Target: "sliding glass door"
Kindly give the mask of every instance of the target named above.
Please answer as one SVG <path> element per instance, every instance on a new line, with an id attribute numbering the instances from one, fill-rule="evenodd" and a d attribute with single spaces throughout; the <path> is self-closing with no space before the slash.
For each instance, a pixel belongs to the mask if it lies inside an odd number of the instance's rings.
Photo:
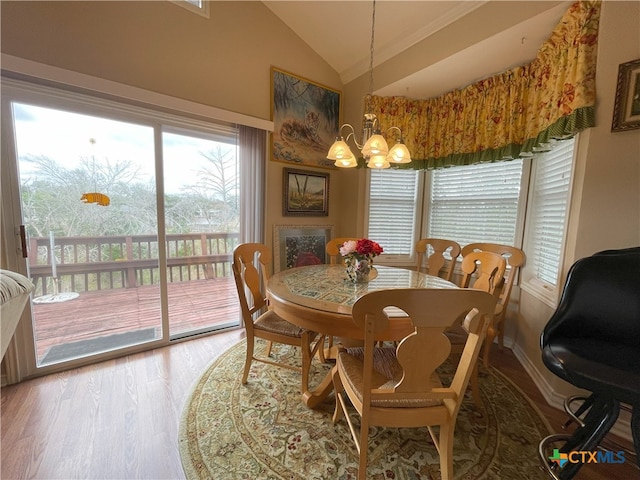
<path id="1" fill-rule="evenodd" d="M 3 119 L 11 121 L 11 129 L 5 129 L 3 141 L 14 140 L 13 147 L 23 242 L 26 247 L 25 270 L 36 287 L 30 306 L 36 369 L 152 342 L 159 345 L 173 339 L 239 324 L 239 313 L 230 265 L 232 251 L 239 240 L 239 202 L 237 133 L 234 127 L 215 127 L 190 121 L 128 107 L 118 110 L 119 106 L 54 95 L 19 94 L 3 102 Z"/>
<path id="2" fill-rule="evenodd" d="M 239 168 L 236 129 L 215 134 L 168 128 L 163 133 L 164 203 L 168 272 L 168 305 L 170 336 L 175 338 L 238 324 L 239 312 L 235 285 L 230 267 L 231 254 L 238 241 L 240 219 L 239 204 Z"/>
<path id="3" fill-rule="evenodd" d="M 28 248 L 27 271 L 36 288 L 32 301 L 33 332 L 38 365 L 46 365 L 154 340 L 163 337 L 160 310 L 160 290 L 152 275 L 159 269 L 155 174 L 154 132 L 152 127 L 19 102 L 13 102 L 12 109 L 19 169 L 21 208 Z"/>

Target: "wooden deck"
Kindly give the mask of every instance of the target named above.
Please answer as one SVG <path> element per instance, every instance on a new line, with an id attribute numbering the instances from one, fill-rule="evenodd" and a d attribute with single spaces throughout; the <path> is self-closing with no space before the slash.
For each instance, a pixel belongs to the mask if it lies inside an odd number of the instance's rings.
<path id="1" fill-rule="evenodd" d="M 131 288 L 94 291 L 81 293 L 76 299 L 57 303 L 33 304 L 37 357 L 40 362 L 52 346 L 93 339 L 121 333 L 156 328 L 155 339 L 161 336 L 161 320 L 160 289 L 159 285 Z M 170 283 L 168 287 L 168 304 L 170 328 L 170 335 L 206 328 L 215 328 L 240 319 L 240 313 L 235 284 L 232 277 L 220 277 L 212 279 Z"/>

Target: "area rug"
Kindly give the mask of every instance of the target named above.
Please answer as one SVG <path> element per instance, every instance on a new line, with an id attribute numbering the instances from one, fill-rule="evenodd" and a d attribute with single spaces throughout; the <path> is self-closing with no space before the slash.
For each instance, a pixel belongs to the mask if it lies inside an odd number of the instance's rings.
<path id="1" fill-rule="evenodd" d="M 254 362 L 247 385 L 240 384 L 245 352 L 245 341 L 240 341 L 208 367 L 196 384 L 184 407 L 179 434 L 180 453 L 186 479 L 249 479 L 253 480 L 298 479 L 353 479 L 357 477 L 357 453 L 344 419 L 334 426 L 331 420 L 335 398 L 331 394 L 317 410 L 308 409 L 301 401 L 299 376 L 297 372 Z M 475 480 L 530 480 L 546 478 L 540 469 L 537 454 L 538 441 L 550 433 L 549 425 L 525 395 L 495 368 L 480 373 L 481 408 L 476 407 L 470 394 L 466 396 L 457 420 L 454 445 L 454 470 L 456 479 Z M 425 428 L 402 429 L 372 428 L 370 432 L 368 479 L 440 479 L 439 456 Z M 274 356 L 299 363 L 299 354 L 293 347 L 274 347 Z M 331 367 L 314 361 L 312 382 L 318 382 Z M 448 365 L 442 373 L 451 376 L 452 368 Z"/>

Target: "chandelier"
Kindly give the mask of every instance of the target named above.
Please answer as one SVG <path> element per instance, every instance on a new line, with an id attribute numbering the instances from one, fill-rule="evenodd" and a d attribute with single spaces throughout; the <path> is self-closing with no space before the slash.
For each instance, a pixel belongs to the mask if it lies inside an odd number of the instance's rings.
<path id="1" fill-rule="evenodd" d="M 385 139 L 381 134 L 378 120 L 375 114 L 371 111 L 370 100 L 373 89 L 373 68 L 375 25 L 375 0 L 373 0 L 373 6 L 370 51 L 369 76 L 369 92 L 365 98 L 365 110 L 363 122 L 362 142 L 358 144 L 353 126 L 347 123 L 340 126 L 339 136 L 329 149 L 327 158 L 335 161 L 335 166 L 343 168 L 357 167 L 357 160 L 347 143 L 350 137 L 367 162 L 367 167 L 379 169 L 388 168 L 393 164 L 409 163 L 412 159 L 403 139 L 401 130 L 397 127 L 393 126 L 388 129 L 386 133 L 397 132 L 396 144 L 390 149 Z M 351 129 L 346 138 L 341 135 L 345 128 Z"/>

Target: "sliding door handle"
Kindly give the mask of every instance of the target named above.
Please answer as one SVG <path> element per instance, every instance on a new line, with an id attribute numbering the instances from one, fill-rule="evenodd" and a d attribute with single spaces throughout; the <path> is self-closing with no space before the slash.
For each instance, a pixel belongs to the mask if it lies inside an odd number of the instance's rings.
<path id="1" fill-rule="evenodd" d="M 20 224 L 19 229 L 20 241 L 21 245 L 22 255 L 23 259 L 28 257 L 26 234 L 25 226 Z"/>

